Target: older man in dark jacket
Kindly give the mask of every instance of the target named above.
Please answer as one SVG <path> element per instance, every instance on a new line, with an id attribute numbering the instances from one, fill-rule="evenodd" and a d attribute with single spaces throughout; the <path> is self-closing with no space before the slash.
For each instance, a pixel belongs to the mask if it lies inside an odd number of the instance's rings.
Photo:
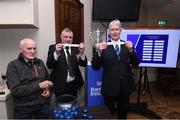
<path id="1" fill-rule="evenodd" d="M 50 106 L 50 98 L 51 92 L 50 94 L 50 89 L 52 85 L 52 82 L 48 80 L 49 76 L 49 74 L 42 60 L 38 59 L 35 54 L 36 52 L 36 45 L 34 41 L 30 38 L 26 38 L 20 41 L 20 53 L 17 59 L 14 60 L 9 63 L 7 69 L 6 75 L 7 75 L 8 86 L 10 89 L 14 102 L 14 118 L 17 119 L 28 119 L 35 118 L 40 119 L 44 118 L 45 119 L 49 118 Z"/>

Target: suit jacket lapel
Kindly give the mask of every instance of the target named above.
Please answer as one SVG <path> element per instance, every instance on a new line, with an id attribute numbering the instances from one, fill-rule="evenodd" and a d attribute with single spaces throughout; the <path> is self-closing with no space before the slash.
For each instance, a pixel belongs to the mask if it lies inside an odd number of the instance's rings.
<path id="1" fill-rule="evenodd" d="M 118 60 L 118 56 L 115 51 L 114 48 L 114 47 L 115 46 L 112 45 L 108 46 L 111 52 L 111 54 L 112 52 L 115 57 L 116 55 L 115 59 L 116 57 L 116 60 Z"/>
<path id="2" fill-rule="evenodd" d="M 61 53 L 62 61 L 63 59 L 65 66 L 66 64 L 66 69 L 67 67 L 67 59 L 65 54 L 64 47 L 62 51 L 61 49 Z"/>
<path id="3" fill-rule="evenodd" d="M 120 58 L 120 60 L 122 60 L 125 53 L 125 45 L 121 45 Z"/>
<path id="4" fill-rule="evenodd" d="M 76 48 L 72 47 L 71 48 L 71 56 L 72 66 L 74 66 L 74 62 L 76 59 Z"/>
<path id="5" fill-rule="evenodd" d="M 116 54 L 114 49 L 113 45 L 109 45 L 108 47 L 113 54 Z"/>

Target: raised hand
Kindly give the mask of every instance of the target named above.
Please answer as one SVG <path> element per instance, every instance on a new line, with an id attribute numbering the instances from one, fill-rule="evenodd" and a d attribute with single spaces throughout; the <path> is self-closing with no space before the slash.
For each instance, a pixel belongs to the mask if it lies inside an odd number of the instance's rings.
<path id="1" fill-rule="evenodd" d="M 104 42 L 100 42 L 98 46 L 98 49 L 101 54 L 103 50 L 107 48 L 108 44 L 107 43 L 103 41 Z"/>
<path id="2" fill-rule="evenodd" d="M 85 46 L 84 43 L 80 43 L 79 46 L 79 54 L 82 55 L 83 55 L 85 50 Z"/>
<path id="3" fill-rule="evenodd" d="M 134 51 L 133 50 L 133 43 L 131 41 L 127 41 L 124 43 L 127 48 L 129 51 L 130 52 Z"/>
<path id="4" fill-rule="evenodd" d="M 56 43 L 55 50 L 57 55 L 59 56 L 63 47 L 64 46 L 60 43 L 58 43 L 57 45 Z"/>

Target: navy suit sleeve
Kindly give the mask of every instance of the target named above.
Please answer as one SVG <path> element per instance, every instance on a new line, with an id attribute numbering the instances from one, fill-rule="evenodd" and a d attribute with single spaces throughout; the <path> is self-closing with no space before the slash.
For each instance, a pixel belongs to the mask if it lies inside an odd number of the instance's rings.
<path id="1" fill-rule="evenodd" d="M 87 57 L 85 55 L 85 60 L 82 60 L 80 57 L 79 61 L 79 65 L 83 67 L 86 67 L 87 65 Z"/>
<path id="2" fill-rule="evenodd" d="M 133 67 L 137 67 L 138 66 L 140 62 L 139 61 L 138 56 L 135 50 L 134 49 L 132 53 L 128 53 L 130 54 L 130 62 Z"/>
<path id="3" fill-rule="evenodd" d="M 93 70 L 94 69 L 95 70 L 99 70 L 101 68 L 102 64 L 102 58 L 99 56 L 97 51 L 93 50 L 93 57 L 91 62 Z"/>
<path id="4" fill-rule="evenodd" d="M 47 59 L 46 64 L 49 69 L 53 69 L 57 62 L 54 58 L 55 45 L 51 45 L 50 47 L 49 45 L 48 55 Z"/>

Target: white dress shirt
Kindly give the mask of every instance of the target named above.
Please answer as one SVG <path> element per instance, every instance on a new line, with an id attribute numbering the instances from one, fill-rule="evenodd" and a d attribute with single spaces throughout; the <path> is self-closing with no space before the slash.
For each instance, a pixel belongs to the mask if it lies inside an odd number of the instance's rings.
<path id="1" fill-rule="evenodd" d="M 74 80 L 75 79 L 74 75 L 72 78 L 69 74 L 69 70 L 68 72 L 67 77 L 67 82 L 70 82 Z M 54 58 L 57 62 L 59 56 L 61 55 L 58 56 L 55 51 L 54 54 Z M 65 49 L 65 45 L 63 48 L 63 52 L 64 51 L 66 58 L 66 62 L 67 60 L 67 54 Z M 85 60 L 85 54 L 84 53 L 83 55 L 79 57 L 83 60 Z M 68 48 L 70 49 L 68 49 L 70 54 L 71 54 L 71 47 Z"/>

